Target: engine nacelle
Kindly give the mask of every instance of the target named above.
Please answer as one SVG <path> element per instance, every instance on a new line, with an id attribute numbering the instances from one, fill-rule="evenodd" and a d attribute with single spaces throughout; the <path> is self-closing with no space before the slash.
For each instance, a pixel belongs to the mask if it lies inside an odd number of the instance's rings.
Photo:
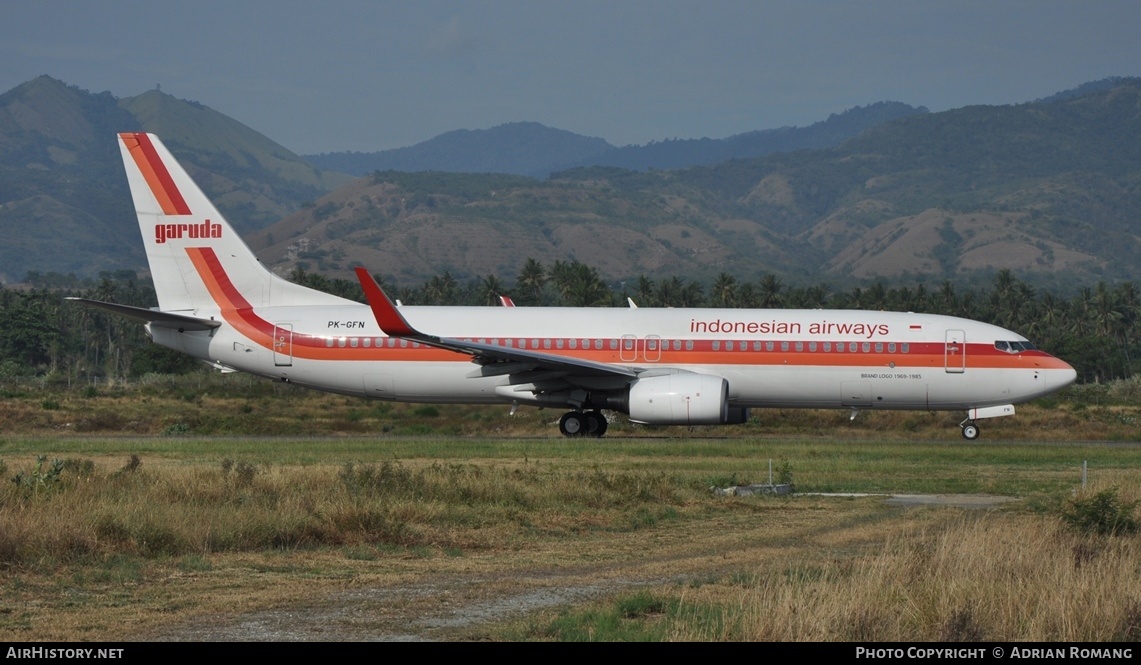
<path id="1" fill-rule="evenodd" d="M 656 425 L 709 425 L 722 424 L 728 422 L 728 383 L 723 377 L 686 373 L 678 373 L 639 379 L 632 384 L 629 391 L 628 402 L 630 420 L 638 423 Z"/>

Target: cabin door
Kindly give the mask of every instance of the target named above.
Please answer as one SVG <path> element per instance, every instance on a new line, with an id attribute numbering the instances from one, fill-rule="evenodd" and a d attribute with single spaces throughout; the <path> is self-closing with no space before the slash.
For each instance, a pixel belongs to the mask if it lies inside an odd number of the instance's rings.
<path id="1" fill-rule="evenodd" d="M 966 364 L 966 349 L 965 332 L 961 330 L 946 330 L 945 359 L 945 370 L 949 373 L 964 373 Z"/>
<path id="2" fill-rule="evenodd" d="M 286 366 L 292 366 L 292 334 L 293 336 L 292 324 L 275 324 L 273 331 L 273 348 L 274 364 L 279 367 Z"/>

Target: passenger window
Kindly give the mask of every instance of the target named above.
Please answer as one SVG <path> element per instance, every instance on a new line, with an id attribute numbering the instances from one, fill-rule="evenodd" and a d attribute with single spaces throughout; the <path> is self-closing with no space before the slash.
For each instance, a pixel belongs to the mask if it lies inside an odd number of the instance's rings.
<path id="1" fill-rule="evenodd" d="M 325 341 L 327 347 L 332 347 L 334 344 L 334 339 L 332 338 L 326 338 Z"/>
<path id="2" fill-rule="evenodd" d="M 808 346 L 810 352 L 816 352 L 817 350 L 817 343 L 815 342 L 810 342 Z"/>
<path id="3" fill-rule="evenodd" d="M 342 348 L 346 346 L 347 339 L 345 337 L 341 337 L 339 338 L 338 339 L 338 346 Z"/>
<path id="4" fill-rule="evenodd" d="M 824 342 L 823 345 L 823 351 L 826 352 L 831 352 L 832 348 L 831 343 L 829 342 Z"/>
<path id="5" fill-rule="evenodd" d="M 901 352 L 904 353 L 909 353 L 909 343 L 902 343 L 901 346 Z"/>
<path id="6" fill-rule="evenodd" d="M 753 350 L 756 351 L 760 351 L 762 347 L 762 343 L 759 341 L 754 341 L 753 346 Z"/>
<path id="7" fill-rule="evenodd" d="M 865 341 L 862 345 L 862 352 L 866 353 L 870 352 L 871 347 L 870 343 L 866 342 Z"/>
<path id="8" fill-rule="evenodd" d="M 849 351 L 853 353 L 857 352 L 859 347 L 858 343 L 854 342 L 850 342 L 852 343 L 849 343 Z"/>
<path id="9" fill-rule="evenodd" d="M 883 351 L 883 343 L 878 341 L 875 345 L 875 352 L 878 353 L 882 353 Z"/>
<path id="10" fill-rule="evenodd" d="M 693 350 L 694 346 L 694 341 L 692 340 L 686 340 L 685 343 L 685 347 L 687 351 L 689 351 Z"/>
<path id="11" fill-rule="evenodd" d="M 672 345 L 673 343 L 673 350 L 677 351 L 681 350 L 681 340 L 678 340 L 674 339 Z"/>
<path id="12" fill-rule="evenodd" d="M 795 345 L 795 349 L 797 352 L 801 352 L 804 350 L 804 346 L 802 342 L 796 342 Z"/>
<path id="13" fill-rule="evenodd" d="M 560 338 L 556 340 L 556 348 L 559 349 L 563 349 L 564 347 L 564 340 Z"/>
<path id="14" fill-rule="evenodd" d="M 712 344 L 712 348 L 715 352 L 716 351 L 720 350 L 720 342 L 718 341 L 713 341 Z"/>
<path id="15" fill-rule="evenodd" d="M 786 353 L 789 349 L 789 343 L 787 342 L 781 342 L 781 351 Z"/>
<path id="16" fill-rule="evenodd" d="M 359 342 L 358 338 L 355 337 L 350 339 L 350 346 L 353 348 L 357 348 Z"/>
<path id="17" fill-rule="evenodd" d="M 617 350 L 618 348 L 618 343 L 617 339 L 610 339 L 609 342 L 609 346 L 610 350 Z"/>
<path id="18" fill-rule="evenodd" d="M 550 349 L 551 347 L 551 340 L 549 339 L 544 339 L 543 342 L 543 348 L 546 349 Z"/>
<path id="19" fill-rule="evenodd" d="M 887 349 L 888 348 L 888 353 L 895 353 L 896 351 L 896 343 L 888 343 Z"/>
<path id="20" fill-rule="evenodd" d="M 766 352 L 767 351 L 772 352 L 774 349 L 774 344 L 771 340 L 765 343 Z"/>

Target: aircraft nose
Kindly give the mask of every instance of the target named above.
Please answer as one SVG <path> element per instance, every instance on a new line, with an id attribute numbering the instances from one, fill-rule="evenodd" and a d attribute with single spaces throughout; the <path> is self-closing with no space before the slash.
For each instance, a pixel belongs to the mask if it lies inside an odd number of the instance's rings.
<path id="1" fill-rule="evenodd" d="M 1050 381 L 1054 384 L 1053 389 L 1059 390 L 1068 386 L 1076 381 L 1077 374 L 1075 369 L 1067 363 L 1060 361 L 1061 367 L 1050 371 Z"/>

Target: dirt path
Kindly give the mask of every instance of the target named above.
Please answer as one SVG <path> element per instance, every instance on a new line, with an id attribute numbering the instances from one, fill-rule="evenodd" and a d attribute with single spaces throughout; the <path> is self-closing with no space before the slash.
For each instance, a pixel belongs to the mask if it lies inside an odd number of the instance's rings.
<path id="1" fill-rule="evenodd" d="M 776 516 L 762 503 L 741 502 L 736 514 L 619 534 L 595 534 L 581 541 L 548 543 L 544 551 L 502 552 L 465 562 L 439 561 L 413 562 L 418 568 L 387 584 L 372 579 L 340 589 L 317 588 L 304 599 L 271 609 L 204 617 L 169 627 L 146 638 L 157 641 L 287 642 L 292 641 L 421 641 L 478 639 L 490 625 L 523 618 L 545 610 L 584 603 L 640 587 L 687 584 L 736 572 L 764 570 L 792 561 L 805 562 L 837 548 L 853 552 L 885 537 L 915 528 L 914 515 L 924 521 L 957 519 L 964 511 L 999 506 L 1012 498 L 968 495 L 910 495 L 868 497 L 801 497 L 798 514 Z M 935 513 L 915 513 L 919 506 L 935 506 Z M 837 506 L 836 500 L 857 504 Z"/>

